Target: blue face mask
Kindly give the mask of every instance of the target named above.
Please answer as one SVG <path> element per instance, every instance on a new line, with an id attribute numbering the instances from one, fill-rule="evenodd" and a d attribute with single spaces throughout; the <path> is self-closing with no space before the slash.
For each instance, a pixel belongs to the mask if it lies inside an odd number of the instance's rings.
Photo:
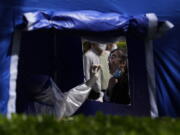
<path id="1" fill-rule="evenodd" d="M 119 69 L 115 69 L 117 70 L 113 73 L 113 77 L 116 78 L 120 78 L 121 74 L 122 76 L 122 71 Z"/>

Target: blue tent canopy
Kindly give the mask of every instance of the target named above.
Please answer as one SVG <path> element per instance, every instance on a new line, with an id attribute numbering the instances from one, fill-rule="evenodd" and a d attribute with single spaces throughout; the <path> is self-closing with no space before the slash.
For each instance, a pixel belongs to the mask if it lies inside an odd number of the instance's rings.
<path id="1" fill-rule="evenodd" d="M 10 71 L 11 67 L 11 53 L 9 53 L 9 49 L 12 41 L 12 36 L 17 24 L 21 24 L 23 20 L 22 17 L 24 13 L 29 12 L 40 11 L 50 9 L 52 12 L 59 11 L 55 13 L 70 12 L 83 14 L 88 13 L 83 10 L 92 10 L 87 14 L 91 13 L 92 16 L 96 16 L 98 12 L 104 13 L 99 16 L 106 15 L 105 18 L 110 16 L 111 19 L 108 21 L 110 25 L 105 24 L 101 25 L 100 22 L 98 26 L 99 19 L 96 23 L 98 27 L 93 27 L 92 31 L 104 30 L 106 28 L 110 30 L 114 29 L 111 24 L 117 26 L 119 21 L 115 18 L 120 15 L 119 20 L 121 20 L 120 26 L 120 30 L 123 34 L 127 32 L 127 26 L 130 26 L 130 21 L 133 16 L 141 15 L 152 12 L 156 13 L 160 20 L 168 20 L 172 22 L 176 27 L 163 37 L 154 41 L 153 49 L 153 53 L 155 78 L 155 85 L 157 101 L 158 111 L 160 116 L 168 115 L 169 116 L 180 116 L 180 89 L 179 85 L 180 81 L 179 73 L 180 69 L 179 61 L 180 57 L 179 55 L 180 47 L 179 48 L 180 40 L 177 38 L 180 33 L 180 16 L 179 12 L 180 6 L 180 1 L 176 0 L 165 0 L 167 1 L 157 0 L 152 1 L 138 0 L 134 1 L 130 0 L 123 1 L 117 0 L 110 1 L 106 0 L 95 1 L 95 0 L 88 1 L 76 0 L 71 1 L 69 0 L 57 0 L 53 1 L 49 0 L 41 1 L 43 0 L 20 0 L 16 1 L 10 0 L 2 0 L 0 3 L 0 19 L 2 20 L 0 23 L 0 66 L 0 111 L 2 114 L 6 114 L 8 109 L 8 102 L 11 98 L 9 98 L 9 91 L 11 80 L 12 73 Z M 146 29 L 144 29 L 147 23 L 140 23 L 141 28 L 137 27 L 138 21 L 141 21 L 141 19 L 135 19 L 135 26 L 132 22 L 132 28 L 133 26 L 135 31 L 131 31 L 133 34 L 137 32 L 141 35 L 140 37 L 144 35 Z M 137 75 L 142 73 L 140 70 L 136 70 L 135 73 L 135 85 L 141 89 L 142 82 L 146 85 L 147 80 L 142 77 L 144 76 L 138 78 Z M 143 45 L 139 45 L 136 52 L 131 51 L 131 53 L 135 53 L 143 47 Z M 112 108 L 117 105 L 107 106 L 110 108 Z M 81 27 L 87 30 L 87 26 Z M 80 19 L 83 22 L 78 22 L 78 24 L 84 22 L 84 20 Z M 103 110 L 102 106 L 98 107 Z M 122 26 L 123 19 L 125 21 Z M 141 59 L 141 56 L 137 57 L 137 58 Z M 115 112 L 116 109 L 111 109 Z M 114 36 L 117 36 L 116 32 Z M 95 34 L 91 34 L 92 37 Z M 143 66 L 141 62 L 140 66 Z M 35 28 L 35 25 L 32 26 Z"/>
<path id="2" fill-rule="evenodd" d="M 148 20 L 146 16 L 145 15 L 133 16 L 129 16 L 121 14 L 115 13 L 103 13 L 96 11 L 84 10 L 82 11 L 65 12 L 51 11 L 41 11 L 26 13 L 24 14 L 24 18 L 25 22 L 23 24 L 28 27 L 26 27 L 26 30 L 30 31 L 34 30 L 45 29 L 54 29 L 59 30 L 63 32 L 70 32 L 85 38 L 90 38 L 91 40 L 95 40 L 101 42 L 113 42 L 117 40 L 121 36 L 132 35 L 138 37 L 142 39 L 146 37 L 147 36 Z"/>

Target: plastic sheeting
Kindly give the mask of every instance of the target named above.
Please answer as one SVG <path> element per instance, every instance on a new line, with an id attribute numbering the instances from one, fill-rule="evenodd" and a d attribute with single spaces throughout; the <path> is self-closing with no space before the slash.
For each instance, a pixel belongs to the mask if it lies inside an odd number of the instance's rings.
<path id="1" fill-rule="evenodd" d="M 29 102 L 29 104 L 27 104 L 27 108 L 25 111 L 26 114 L 33 114 L 35 115 L 44 114 L 48 115 L 47 114 L 55 116 L 58 118 L 61 118 L 65 116 L 70 116 L 76 112 L 78 108 L 82 105 L 87 98 L 91 89 L 91 88 L 86 85 L 85 83 L 83 84 L 81 84 L 71 89 L 67 92 L 62 92 L 58 87 L 55 82 L 51 79 L 46 79 L 49 77 L 41 76 L 35 76 L 36 80 L 37 81 L 38 81 L 38 84 L 29 83 L 34 86 L 30 86 L 30 87 L 35 89 L 36 91 L 31 90 L 30 94 L 34 94 L 35 96 L 33 101 Z M 45 87 L 47 88 L 46 89 L 42 89 L 42 87 L 37 87 L 41 85 L 44 85 L 42 86 L 49 85 Z"/>

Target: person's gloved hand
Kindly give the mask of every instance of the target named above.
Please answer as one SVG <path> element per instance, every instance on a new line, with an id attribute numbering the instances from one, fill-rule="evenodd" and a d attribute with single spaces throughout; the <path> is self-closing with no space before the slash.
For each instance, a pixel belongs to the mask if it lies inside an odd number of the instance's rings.
<path id="1" fill-rule="evenodd" d="M 93 65 L 91 69 L 91 77 L 86 83 L 86 84 L 88 87 L 92 87 L 94 85 L 97 80 L 99 75 L 99 71 L 101 67 L 99 66 L 101 65 Z"/>
<path id="2" fill-rule="evenodd" d="M 99 71 L 101 67 L 100 65 L 93 65 L 91 69 L 92 78 L 93 77 L 94 77 L 98 78 L 99 74 Z"/>

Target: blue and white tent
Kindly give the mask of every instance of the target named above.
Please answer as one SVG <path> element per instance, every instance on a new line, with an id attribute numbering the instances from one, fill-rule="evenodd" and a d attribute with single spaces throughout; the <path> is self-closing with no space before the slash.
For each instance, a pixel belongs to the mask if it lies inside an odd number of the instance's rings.
<path id="1" fill-rule="evenodd" d="M 137 1 L 128 0 L 124 1 L 120 0 L 93 0 L 89 1 L 77 0 L 56 0 L 52 1 L 48 0 L 1 0 L 0 3 L 0 89 L 0 114 L 9 114 L 16 111 L 16 104 L 19 104 L 17 97 L 23 97 L 22 93 L 17 90 L 17 80 L 19 71 L 18 67 L 20 54 L 19 53 L 20 45 L 24 44 L 24 56 L 29 63 L 25 66 L 27 70 L 42 72 L 48 75 L 51 67 L 43 67 L 52 64 L 51 61 L 47 55 L 48 49 L 46 45 L 54 41 L 54 36 L 59 44 L 58 53 L 61 54 L 60 70 L 59 72 L 63 78 L 61 82 L 62 89 L 66 90 L 75 86 L 83 82 L 82 50 L 80 46 L 80 37 L 84 37 L 93 40 L 101 42 L 109 42 L 117 40 L 121 36 L 125 36 L 127 40 L 129 63 L 129 78 L 130 90 L 132 94 L 132 102 L 131 106 L 126 106 L 106 103 L 102 104 L 100 103 L 87 101 L 80 109 L 77 113 L 92 114 L 98 111 L 101 111 L 108 114 L 133 115 L 169 116 L 176 117 L 180 116 L 180 66 L 179 62 L 180 58 L 180 42 L 179 38 L 180 30 L 180 1 L 176 0 L 135 0 Z M 72 47 L 71 55 L 67 55 L 66 50 Z M 75 64 L 77 68 L 67 68 L 68 64 L 72 64 L 71 67 Z M 41 57 L 36 57 L 41 51 L 43 49 Z M 30 45 L 36 43 L 35 49 Z M 31 60 L 36 61 L 36 63 L 32 63 Z M 42 63 L 38 63 L 37 59 Z M 66 63 L 69 59 L 70 63 Z"/>

